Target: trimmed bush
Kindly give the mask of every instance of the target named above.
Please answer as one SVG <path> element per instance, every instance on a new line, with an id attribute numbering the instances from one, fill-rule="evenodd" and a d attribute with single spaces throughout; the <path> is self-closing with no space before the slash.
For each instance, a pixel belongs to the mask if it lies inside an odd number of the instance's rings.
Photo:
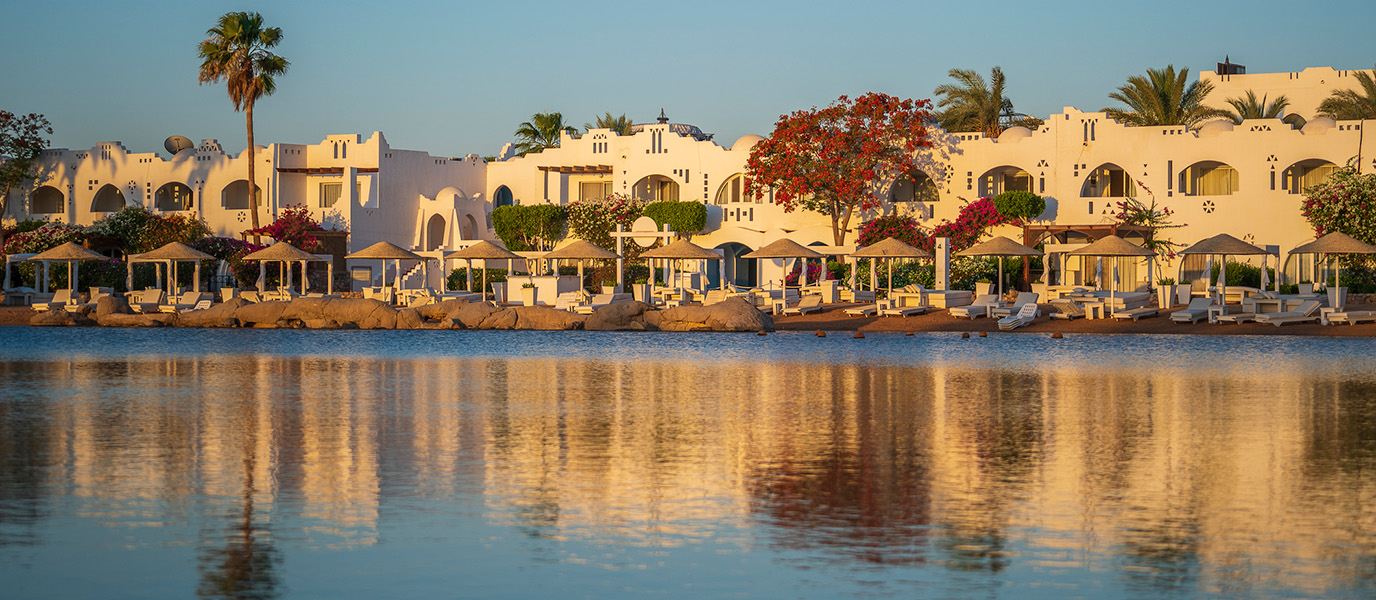
<path id="1" fill-rule="evenodd" d="M 556 205 L 524 205 L 497 207 L 492 214 L 494 230 L 508 248 L 514 252 L 549 250 L 557 240 L 563 236 L 568 216 L 567 212 L 563 207 Z"/>
<path id="2" fill-rule="evenodd" d="M 993 201 L 998 212 L 1014 223 L 1024 223 L 1041 215 L 1046 210 L 1046 203 L 1043 198 L 1033 193 L 1025 191 L 1007 191 L 996 196 Z"/>
<path id="3" fill-rule="evenodd" d="M 661 227 L 666 224 L 675 232 L 680 235 L 691 235 L 701 232 L 706 226 L 706 205 L 697 202 L 669 201 L 650 203 L 644 207 L 643 214 L 655 220 Z"/>

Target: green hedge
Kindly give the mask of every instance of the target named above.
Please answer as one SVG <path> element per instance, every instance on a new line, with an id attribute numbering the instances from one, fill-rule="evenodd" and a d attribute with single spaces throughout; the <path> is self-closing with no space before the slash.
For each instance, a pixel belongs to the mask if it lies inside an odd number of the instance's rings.
<path id="1" fill-rule="evenodd" d="M 510 251 L 530 251 L 547 250 L 553 247 L 554 242 L 563 236 L 567 216 L 563 207 L 556 205 L 530 205 L 526 206 L 504 206 L 496 208 L 492 214 L 494 230 Z"/>
<path id="2" fill-rule="evenodd" d="M 706 226 L 706 205 L 697 202 L 669 201 L 649 203 L 643 210 L 643 214 L 652 218 L 661 226 L 668 224 L 675 233 L 682 235 L 691 235 L 701 232 Z"/>
<path id="3" fill-rule="evenodd" d="M 1046 203 L 1043 198 L 1033 193 L 1025 191 L 1009 191 L 997 195 L 993 200 L 995 206 L 999 213 L 1019 223 L 1025 222 L 1041 215 L 1046 210 Z"/>

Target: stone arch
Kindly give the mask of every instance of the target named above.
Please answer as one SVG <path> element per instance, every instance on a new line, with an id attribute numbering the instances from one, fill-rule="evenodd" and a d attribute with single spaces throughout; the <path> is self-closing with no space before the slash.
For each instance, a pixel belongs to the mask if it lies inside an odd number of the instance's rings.
<path id="1" fill-rule="evenodd" d="M 1281 186 L 1283 190 L 1291 194 L 1301 194 L 1308 188 L 1321 183 L 1339 168 L 1335 163 L 1322 159 L 1309 159 L 1296 162 L 1285 169 L 1282 176 Z"/>
<path id="2" fill-rule="evenodd" d="M 155 209 L 162 211 L 174 211 L 189 210 L 193 208 L 193 191 L 186 185 L 179 182 L 170 182 L 159 187 L 155 193 Z"/>
<path id="3" fill-rule="evenodd" d="M 653 173 L 642 178 L 632 187 L 632 195 L 644 202 L 679 201 L 679 184 L 673 178 Z"/>
<path id="4" fill-rule="evenodd" d="M 507 186 L 503 185 L 497 188 L 493 195 L 493 207 L 495 208 L 505 206 L 510 206 L 514 204 L 514 198 L 510 189 Z"/>
<path id="5" fill-rule="evenodd" d="M 119 188 L 111 184 L 106 184 L 99 188 L 93 198 L 90 211 L 107 213 L 112 212 L 117 212 L 123 209 L 126 204 L 125 196 Z"/>
<path id="6" fill-rule="evenodd" d="M 466 213 L 461 221 L 460 233 L 463 240 L 473 240 L 478 239 L 478 229 L 477 222 L 474 216 Z"/>
<path id="7" fill-rule="evenodd" d="M 1080 193 L 1080 197 L 1137 197 L 1136 183 L 1125 169 L 1111 162 L 1106 162 L 1089 171 L 1085 177 Z"/>
<path id="8" fill-rule="evenodd" d="M 895 203 L 906 202 L 934 202 L 939 200 L 939 191 L 933 179 L 924 172 L 918 169 L 913 169 L 894 180 L 890 190 L 890 201 Z"/>
<path id="9" fill-rule="evenodd" d="M 445 239 L 446 225 L 444 217 L 439 214 L 434 214 L 427 220 L 426 229 L 426 240 L 425 247 L 426 251 L 433 251 L 445 245 Z"/>
<path id="10" fill-rule="evenodd" d="M 1185 196 L 1214 196 L 1231 195 L 1237 192 L 1239 188 L 1239 174 L 1234 168 L 1225 163 L 1217 161 L 1199 161 L 1180 171 L 1178 179 L 1178 189 Z"/>
<path id="11" fill-rule="evenodd" d="M 225 209 L 232 210 L 246 210 L 251 208 L 249 186 L 247 179 L 240 179 L 232 182 L 224 187 L 221 192 L 222 200 L 222 205 Z"/>
<path id="12" fill-rule="evenodd" d="M 32 192 L 30 198 L 30 214 L 55 214 L 64 212 L 65 202 L 65 196 L 57 187 L 45 185 L 39 187 Z"/>
<path id="13" fill-rule="evenodd" d="M 752 288 L 758 286 L 758 261 L 754 259 L 741 257 L 753 250 L 744 244 L 732 241 L 719 244 L 715 248 L 723 251 L 723 266 L 727 282 L 743 288 Z M 720 285 L 720 274 L 717 269 L 709 269 L 708 273 L 709 285 L 714 286 Z"/>
<path id="14" fill-rule="evenodd" d="M 1033 177 L 1029 172 L 1019 167 L 1008 165 L 1003 165 L 990 169 L 982 174 L 978 180 L 980 197 L 993 197 L 1007 191 L 1026 191 L 1035 193 Z"/>

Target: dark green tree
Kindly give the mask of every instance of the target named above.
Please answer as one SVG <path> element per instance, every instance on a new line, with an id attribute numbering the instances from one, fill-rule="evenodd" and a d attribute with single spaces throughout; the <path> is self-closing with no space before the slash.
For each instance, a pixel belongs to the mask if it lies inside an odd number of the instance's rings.
<path id="1" fill-rule="evenodd" d="M 560 133 L 567 132 L 573 135 L 577 133 L 576 128 L 565 124 L 561 113 L 556 112 L 536 113 L 531 120 L 520 124 L 515 132 L 517 143 L 515 148 L 520 156 L 560 146 Z"/>
<path id="2" fill-rule="evenodd" d="M 1164 69 L 1148 69 L 1146 76 L 1138 75 L 1129 77 L 1126 84 L 1109 94 L 1110 98 L 1126 104 L 1126 108 L 1107 108 L 1102 110 L 1110 117 L 1129 126 L 1185 126 L 1190 129 L 1196 129 L 1206 121 L 1229 116 L 1227 111 L 1206 106 L 1203 101 L 1213 89 L 1212 82 L 1198 81 L 1187 84 L 1189 69 L 1185 68 L 1178 71 L 1171 64 Z"/>

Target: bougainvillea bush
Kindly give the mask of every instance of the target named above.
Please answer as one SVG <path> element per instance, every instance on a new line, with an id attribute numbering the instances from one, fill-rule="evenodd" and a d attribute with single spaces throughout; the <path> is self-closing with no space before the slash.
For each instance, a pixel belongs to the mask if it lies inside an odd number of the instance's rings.
<path id="1" fill-rule="evenodd" d="M 931 244 L 927 234 L 923 232 L 919 222 L 913 217 L 900 215 L 896 213 L 875 218 L 864 224 L 861 228 L 857 242 L 860 247 L 868 246 L 890 237 L 916 247 L 921 247 L 925 244 Z"/>
<path id="2" fill-rule="evenodd" d="M 210 230 L 204 221 L 181 214 L 162 216 L 141 207 L 129 206 L 96 222 L 84 230 L 88 237 L 103 237 L 118 240 L 125 253 L 133 254 L 151 251 L 172 242 L 190 243 L 210 235 Z"/>
<path id="3" fill-rule="evenodd" d="M 286 242 L 306 252 L 319 252 L 322 248 L 322 243 L 313 233 L 326 230 L 311 216 L 309 209 L 303 206 L 284 209 L 279 214 L 278 218 L 268 225 L 256 229 L 252 229 L 245 232 L 248 236 L 267 236 L 279 241 Z"/>
<path id="4" fill-rule="evenodd" d="M 1376 174 L 1360 174 L 1352 165 L 1338 169 L 1323 182 L 1305 190 L 1305 199 L 1301 206 L 1301 213 L 1310 222 L 1317 238 L 1332 232 L 1341 232 L 1367 243 L 1376 243 Z M 1346 255 L 1339 258 L 1343 271 L 1343 284 L 1355 292 L 1370 288 L 1376 281 L 1376 271 L 1371 268 L 1370 258 L 1360 255 Z"/>
<path id="5" fill-rule="evenodd" d="M 49 223 L 36 229 L 12 235 L 5 240 L 4 249 L 5 254 L 38 253 L 59 246 L 68 242 L 83 243 L 87 237 L 83 227 L 62 223 Z"/>
<path id="6" fill-rule="evenodd" d="M 568 228 L 573 235 L 605 249 L 615 249 L 615 240 L 611 235 L 619 224 L 628 230 L 634 221 L 643 214 L 645 204 L 636 198 L 622 194 L 613 194 L 603 198 L 583 199 L 569 203 L 566 208 Z"/>

